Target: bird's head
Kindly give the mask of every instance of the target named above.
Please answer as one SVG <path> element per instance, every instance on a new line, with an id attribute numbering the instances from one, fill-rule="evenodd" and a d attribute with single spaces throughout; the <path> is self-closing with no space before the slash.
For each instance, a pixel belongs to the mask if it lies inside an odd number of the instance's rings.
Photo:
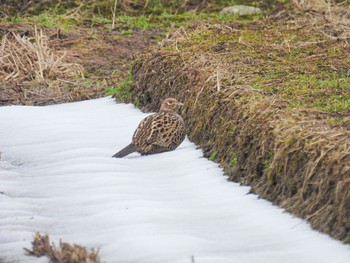
<path id="1" fill-rule="evenodd" d="M 174 98 L 168 98 L 164 100 L 161 105 L 160 112 L 176 112 L 179 108 L 180 106 L 184 106 L 182 105 L 184 104 L 178 101 Z"/>

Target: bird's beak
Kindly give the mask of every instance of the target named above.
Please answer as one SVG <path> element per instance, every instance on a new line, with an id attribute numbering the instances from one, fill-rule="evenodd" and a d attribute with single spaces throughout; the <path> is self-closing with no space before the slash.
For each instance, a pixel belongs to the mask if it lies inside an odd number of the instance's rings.
<path id="1" fill-rule="evenodd" d="M 184 104 L 180 102 L 176 103 L 180 106 L 183 106 Z"/>

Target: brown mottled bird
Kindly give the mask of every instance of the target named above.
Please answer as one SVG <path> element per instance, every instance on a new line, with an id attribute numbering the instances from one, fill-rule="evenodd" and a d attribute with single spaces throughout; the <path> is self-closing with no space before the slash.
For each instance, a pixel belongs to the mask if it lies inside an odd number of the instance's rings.
<path id="1" fill-rule="evenodd" d="M 173 150 L 177 148 L 185 138 L 185 125 L 181 116 L 177 114 L 178 107 L 184 105 L 173 98 L 168 98 L 163 101 L 159 111 L 143 119 L 135 131 L 132 139 L 132 143 L 127 146 L 113 156 L 116 158 L 121 158 L 131 153 L 136 152 L 146 155 L 164 152 Z"/>

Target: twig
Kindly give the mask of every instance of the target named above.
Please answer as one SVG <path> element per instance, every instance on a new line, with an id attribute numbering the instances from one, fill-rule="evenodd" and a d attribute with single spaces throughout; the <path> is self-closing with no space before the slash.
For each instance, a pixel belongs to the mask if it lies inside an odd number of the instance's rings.
<path id="1" fill-rule="evenodd" d="M 217 70 L 217 90 L 219 93 L 221 89 L 220 78 L 220 72 L 218 67 Z"/>
<path id="2" fill-rule="evenodd" d="M 112 31 L 115 27 L 116 12 L 116 11 L 118 0 L 115 0 L 114 5 L 114 7 L 112 11 L 113 18 L 112 19 Z"/>

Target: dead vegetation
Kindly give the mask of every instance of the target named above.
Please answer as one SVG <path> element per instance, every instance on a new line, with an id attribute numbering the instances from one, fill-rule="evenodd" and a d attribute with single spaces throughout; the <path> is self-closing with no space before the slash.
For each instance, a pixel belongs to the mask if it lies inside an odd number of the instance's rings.
<path id="1" fill-rule="evenodd" d="M 61 242 L 58 248 L 54 244 L 50 244 L 49 237 L 48 235 L 43 236 L 37 232 L 32 243 L 33 246 L 32 249 L 24 249 L 29 255 L 38 257 L 45 256 L 49 258 L 50 262 L 57 263 L 99 263 L 101 262 L 98 255 L 98 251 L 96 252 L 93 250 L 89 251 L 84 247 L 74 244 L 73 245 L 66 243 Z"/>
<path id="2" fill-rule="evenodd" d="M 0 55 L 0 105 L 43 105 L 83 100 L 104 96 L 106 87 L 114 85 L 126 76 L 131 58 L 135 53 L 154 42 L 154 36 L 158 34 L 156 30 L 142 31 L 135 31 L 133 35 L 124 36 L 119 30 L 112 31 L 105 29 L 104 24 L 98 23 L 91 27 L 91 20 L 84 21 L 81 27 L 66 31 L 59 28 L 46 28 L 36 29 L 29 24 L 19 23 L 11 25 L 0 21 L 0 36 L 2 40 Z"/>
<path id="3" fill-rule="evenodd" d="M 38 30 L 35 26 L 34 36 L 32 37 L 21 36 L 15 33 L 5 35 L 2 39 L 2 42 L 0 48 L 0 81 L 2 82 L 19 83 L 25 81 L 35 80 L 39 83 L 46 83 L 47 80 L 60 78 L 67 79 L 77 75 L 82 75 L 84 69 L 81 65 L 74 63 L 67 62 L 64 60 L 66 56 L 66 52 L 54 52 L 48 45 L 48 37 L 44 35 L 42 30 Z"/>
<path id="4" fill-rule="evenodd" d="M 23 34 L 12 31 L 5 33 L 2 37 L 0 49 L 0 105 L 16 104 L 29 105 L 40 105 L 93 98 L 99 89 L 94 88 L 88 90 L 84 87 L 83 66 L 78 63 L 72 62 L 72 54 L 63 49 L 59 50 L 52 47 L 50 37 L 40 29 L 26 27 Z"/>
<path id="5" fill-rule="evenodd" d="M 180 29 L 173 33 L 161 46 L 139 55 L 133 68 L 133 84 L 132 89 L 134 101 L 147 111 L 157 110 L 162 99 L 169 96 L 175 97 L 185 102 L 185 106 L 181 112 L 187 124 L 189 137 L 204 150 L 205 156 L 220 163 L 224 168 L 230 179 L 252 187 L 252 191 L 284 208 L 289 212 L 308 220 L 314 228 L 327 233 L 346 243 L 350 243 L 350 129 L 349 103 L 342 104 L 344 108 L 334 106 L 331 110 L 324 105 L 319 107 L 318 101 L 325 101 L 335 95 L 347 101 L 349 95 L 347 58 L 343 56 L 349 53 L 347 39 L 336 39 L 325 37 L 316 26 L 311 28 L 303 16 L 298 19 L 278 16 L 278 25 L 271 26 L 276 16 L 265 20 L 248 24 L 234 23 L 227 25 L 196 25 L 190 29 Z M 332 88 L 331 74 L 338 76 L 335 80 L 340 88 Z M 328 47 L 334 47 L 338 50 L 336 55 L 330 53 Z M 344 85 L 338 81 L 344 76 Z M 325 86 L 323 80 L 327 80 Z"/>
<path id="6" fill-rule="evenodd" d="M 292 0 L 294 5 L 305 13 L 305 17 L 309 19 L 312 26 L 317 26 L 322 34 L 323 33 L 326 37 L 336 39 L 348 39 L 350 36 L 350 15 L 349 2 L 347 1 L 316 0 Z"/>

